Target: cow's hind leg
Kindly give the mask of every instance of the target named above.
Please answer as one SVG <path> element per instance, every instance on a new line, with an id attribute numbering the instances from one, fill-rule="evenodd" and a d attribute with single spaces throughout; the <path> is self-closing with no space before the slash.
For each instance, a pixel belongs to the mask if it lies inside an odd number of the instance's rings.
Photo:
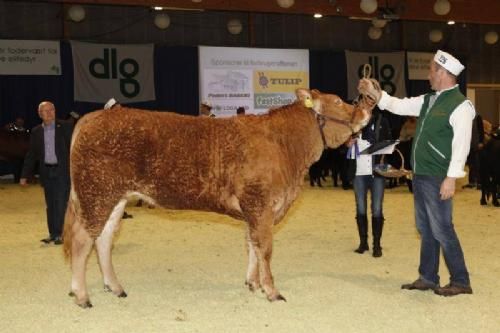
<path id="1" fill-rule="evenodd" d="M 75 296 L 75 300 L 76 304 L 83 308 L 88 308 L 92 307 L 88 294 L 86 286 L 86 264 L 88 256 L 92 249 L 94 241 L 90 236 L 81 223 L 76 219 L 71 226 L 71 262 L 72 276 L 70 296 Z"/>
<path id="2" fill-rule="evenodd" d="M 246 237 L 247 246 L 248 262 L 248 266 L 245 284 L 249 287 L 250 291 L 254 291 L 260 289 L 259 266 L 257 257 L 253 243 L 250 238 L 250 232 L 248 229 Z"/>
<path id="3" fill-rule="evenodd" d="M 116 276 L 112 263 L 112 255 L 111 257 L 113 238 L 114 234 L 118 229 L 126 204 L 126 200 L 121 200 L 114 208 L 101 234 L 96 240 L 96 247 L 104 282 L 104 287 L 106 291 L 110 291 L 119 297 L 127 297 L 127 295 L 120 284 Z"/>
<path id="4" fill-rule="evenodd" d="M 260 283 L 269 301 L 286 300 L 274 286 L 274 283 L 270 265 L 272 254 L 272 242 L 273 238 L 272 229 L 272 219 L 268 218 L 262 218 L 249 223 L 249 239 L 253 248 L 254 249 L 258 264 L 258 271 L 260 279 Z"/>

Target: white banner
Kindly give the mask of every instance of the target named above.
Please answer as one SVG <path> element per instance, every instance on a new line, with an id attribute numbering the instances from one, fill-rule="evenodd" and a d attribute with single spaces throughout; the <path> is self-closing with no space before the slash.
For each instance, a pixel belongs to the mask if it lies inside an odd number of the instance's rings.
<path id="1" fill-rule="evenodd" d="M 256 113 L 265 112 L 270 108 L 292 103 L 295 99 L 295 88 L 309 88 L 309 50 L 289 49 L 234 48 L 230 47 L 211 47 L 199 46 L 200 76 L 200 100 L 212 104 L 212 112 L 218 116 L 235 116 L 237 107 L 244 107 L 247 113 Z"/>
<path id="2" fill-rule="evenodd" d="M 138 102 L 155 100 L 154 79 L 154 63 L 153 54 L 154 44 L 131 45 L 97 44 L 71 41 L 74 71 L 74 90 L 75 100 L 79 101 L 103 103 L 113 97 L 120 103 Z"/>
<path id="3" fill-rule="evenodd" d="M 60 49 L 60 45 L 58 41 L 19 40 L 18 40 L 0 40 L 0 75 L 61 75 Z"/>
<path id="4" fill-rule="evenodd" d="M 417 52 L 407 52 L 407 58 L 408 74 L 409 80 L 428 80 L 428 76 L 430 69 L 430 63 L 433 59 L 435 53 Z"/>
<path id="5" fill-rule="evenodd" d="M 363 70 L 364 64 L 370 64 L 372 69 L 372 73 L 371 77 L 378 80 L 383 90 L 393 96 L 400 97 L 406 96 L 404 67 L 405 63 L 405 56 L 404 52 L 378 53 L 359 52 L 345 51 L 347 66 L 348 92 L 348 99 L 352 100 L 358 96 L 357 86 L 360 78 L 363 76 Z"/>

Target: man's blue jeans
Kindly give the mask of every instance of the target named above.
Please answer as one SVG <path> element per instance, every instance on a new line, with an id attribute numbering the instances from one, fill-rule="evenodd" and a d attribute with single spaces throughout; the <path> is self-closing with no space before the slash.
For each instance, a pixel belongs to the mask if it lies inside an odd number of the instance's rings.
<path id="1" fill-rule="evenodd" d="M 384 195 L 385 180 L 383 177 L 368 175 L 362 176 L 355 176 L 353 183 L 354 190 L 356 202 L 356 212 L 357 216 L 367 216 L 367 193 L 370 189 L 371 197 L 371 213 L 373 217 L 383 217 L 383 210 L 382 206 Z"/>
<path id="2" fill-rule="evenodd" d="M 440 186 L 444 179 L 443 177 L 415 175 L 413 181 L 414 200 L 416 225 L 421 237 L 421 244 L 419 274 L 421 279 L 428 283 L 439 285 L 439 269 L 440 249 L 442 248 L 445 262 L 450 273 L 450 282 L 456 285 L 463 286 L 470 286 L 469 275 L 465 264 L 463 252 L 452 222 L 452 199 L 445 200 L 441 200 L 440 195 Z"/>

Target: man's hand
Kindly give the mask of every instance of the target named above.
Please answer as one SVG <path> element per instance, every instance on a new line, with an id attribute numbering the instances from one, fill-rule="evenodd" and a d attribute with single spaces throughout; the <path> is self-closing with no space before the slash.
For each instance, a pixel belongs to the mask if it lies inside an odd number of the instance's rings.
<path id="1" fill-rule="evenodd" d="M 448 177 L 446 177 L 442 183 L 440 189 L 441 200 L 446 200 L 452 198 L 455 192 L 455 186 L 456 178 Z"/>
<path id="2" fill-rule="evenodd" d="M 381 91 L 375 87 L 374 83 L 373 81 L 369 79 L 364 78 L 359 81 L 358 86 L 358 92 L 362 95 L 368 96 L 369 98 L 373 99 L 377 104 L 381 97 Z"/>
<path id="3" fill-rule="evenodd" d="M 27 186 L 28 184 L 27 179 L 25 178 L 20 178 L 19 184 L 22 186 Z"/>

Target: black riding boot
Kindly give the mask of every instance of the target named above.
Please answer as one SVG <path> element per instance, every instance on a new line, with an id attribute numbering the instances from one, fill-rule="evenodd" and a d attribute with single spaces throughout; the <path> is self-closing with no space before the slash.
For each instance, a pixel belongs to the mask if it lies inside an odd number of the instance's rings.
<path id="1" fill-rule="evenodd" d="M 382 217 L 372 217 L 372 223 L 373 245 L 373 257 L 381 257 L 382 255 L 382 249 L 380 245 L 380 240 L 381 240 L 384 222 L 384 218 Z"/>
<path id="2" fill-rule="evenodd" d="M 359 246 L 354 252 L 362 254 L 363 253 L 368 250 L 369 250 L 368 242 L 367 241 L 368 225 L 368 221 L 366 216 L 365 215 L 361 215 L 356 217 L 357 224 L 360 241 L 360 245 Z"/>

